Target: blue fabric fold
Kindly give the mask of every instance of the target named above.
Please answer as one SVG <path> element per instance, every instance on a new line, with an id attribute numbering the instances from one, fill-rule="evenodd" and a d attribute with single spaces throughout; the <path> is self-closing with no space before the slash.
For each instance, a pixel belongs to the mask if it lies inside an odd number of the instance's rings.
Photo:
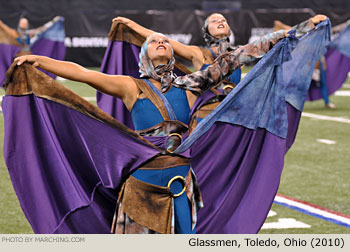
<path id="1" fill-rule="evenodd" d="M 64 42 L 65 38 L 65 32 L 63 20 L 65 19 L 61 18 L 61 20 L 60 20 L 47 30 L 44 32 L 39 36 L 38 35 L 38 40 L 42 39 L 46 39 L 57 42 Z M 30 45 L 32 48 L 37 40 L 35 42 Z"/>
<path id="2" fill-rule="evenodd" d="M 282 65 L 283 69 L 283 77 L 282 82 L 286 83 L 286 101 L 300 111 L 302 111 L 310 85 L 315 64 L 318 59 L 325 53 L 330 42 L 330 22 L 327 20 L 317 25 L 315 29 L 308 34 L 300 38 L 298 45 L 292 52 L 292 60 L 287 62 Z"/>
<path id="3" fill-rule="evenodd" d="M 253 68 L 246 76 L 212 113 L 201 121 L 193 132 L 178 148 L 174 153 L 180 153 L 186 150 L 217 121 L 240 125 L 250 129 L 264 128 L 271 133 L 282 138 L 286 138 L 288 129 L 286 102 L 288 102 L 298 110 L 301 111 L 305 100 L 310 83 L 313 69 L 317 60 L 325 50 L 330 38 L 330 24 L 328 20 L 321 23 L 313 30 L 298 40 L 293 35 L 278 42 Z"/>
<path id="4" fill-rule="evenodd" d="M 336 49 L 344 55 L 348 57 L 350 57 L 350 26 L 348 26 L 335 37 L 330 44 L 330 47 Z"/>
<path id="5" fill-rule="evenodd" d="M 326 70 L 324 73 L 323 85 L 325 85 L 324 89 L 319 87 L 321 86 L 316 81 L 312 80 L 310 86 L 308 94 L 306 98 L 307 101 L 312 101 L 320 99 L 324 99 L 325 104 L 329 103 L 328 102 L 328 97 L 334 93 L 340 88 L 347 78 L 348 74 L 350 70 L 350 26 L 348 26 L 334 38 L 330 43 L 325 54 L 326 64 Z"/>

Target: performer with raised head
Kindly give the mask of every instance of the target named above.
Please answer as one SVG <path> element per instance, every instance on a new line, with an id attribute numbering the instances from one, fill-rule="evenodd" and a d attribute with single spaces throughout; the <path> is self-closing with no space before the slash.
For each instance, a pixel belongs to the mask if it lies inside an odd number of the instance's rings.
<path id="1" fill-rule="evenodd" d="M 0 85 L 2 86 L 5 79 L 5 74 L 15 57 L 31 54 L 42 55 L 54 58 L 59 60 L 63 60 L 65 56 L 65 44 L 64 46 L 65 32 L 63 22 L 65 18 L 58 16 L 54 17 L 52 20 L 37 28 L 30 29 L 30 24 L 27 18 L 22 16 L 19 20 L 17 29 L 14 29 L 8 26 L 0 20 Z M 52 78 L 56 77 L 53 74 L 49 74 Z"/>
<path id="2" fill-rule="evenodd" d="M 30 25 L 28 19 L 22 16 L 19 20 L 18 25 L 16 30 L 11 28 L 5 24 L 0 20 L 0 27 L 11 37 L 17 41 L 21 49 L 17 56 L 28 54 L 31 54 L 31 46 L 42 34 L 53 26 L 58 22 L 63 20 L 63 18 L 59 16 L 57 16 L 50 21 L 39 27 L 31 29 L 29 29 Z"/>

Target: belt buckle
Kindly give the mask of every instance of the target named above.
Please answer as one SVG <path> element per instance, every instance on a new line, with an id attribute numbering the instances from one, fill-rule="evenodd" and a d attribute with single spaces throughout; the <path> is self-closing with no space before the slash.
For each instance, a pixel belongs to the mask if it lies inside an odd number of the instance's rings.
<path id="1" fill-rule="evenodd" d="M 180 196 L 186 191 L 185 178 L 179 175 L 177 176 L 175 176 L 171 179 L 169 181 L 167 186 L 169 189 L 170 191 L 170 187 L 172 183 L 176 180 L 180 180 L 182 182 L 183 188 L 181 192 L 176 194 L 172 194 L 173 197 L 175 198 Z"/>
<path id="2" fill-rule="evenodd" d="M 172 133 L 168 135 L 168 139 L 172 136 L 176 136 L 181 140 L 182 139 L 182 135 L 177 133 Z M 174 152 L 168 148 L 167 147 L 166 151 L 171 154 L 172 153 Z M 177 145 L 175 149 L 178 147 Z"/>

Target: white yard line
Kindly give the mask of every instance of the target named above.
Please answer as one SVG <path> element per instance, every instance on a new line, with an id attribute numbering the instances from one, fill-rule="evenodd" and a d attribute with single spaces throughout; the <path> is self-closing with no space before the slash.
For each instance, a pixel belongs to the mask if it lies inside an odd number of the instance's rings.
<path id="1" fill-rule="evenodd" d="M 270 210 L 267 217 L 272 217 L 276 215 L 277 215 L 277 213 L 271 210 Z"/>
<path id="2" fill-rule="evenodd" d="M 316 139 L 316 141 L 322 143 L 332 145 L 332 144 L 336 144 L 336 141 L 331 140 L 327 139 Z"/>
<path id="3" fill-rule="evenodd" d="M 337 91 L 333 94 L 336 96 L 350 96 L 350 91 Z"/>
<path id="4" fill-rule="evenodd" d="M 277 222 L 265 222 L 262 227 L 261 229 L 282 229 L 299 228 L 310 228 L 311 226 L 302 222 L 296 220 L 292 218 L 279 218 Z"/>
<path id="5" fill-rule="evenodd" d="M 96 101 L 96 97 L 83 97 L 85 100 L 90 101 Z"/>
<path id="6" fill-rule="evenodd" d="M 291 218 L 278 218 L 277 222 L 269 222 L 269 219 L 263 224 L 262 229 L 280 229 L 299 228 L 310 228 L 311 226 L 302 222 L 296 220 Z M 267 218 L 275 216 L 277 216 L 277 213 L 271 210 L 270 210 L 268 214 Z"/>
<path id="7" fill-rule="evenodd" d="M 56 79 L 58 81 L 66 81 L 67 79 L 57 76 Z"/>
<path id="8" fill-rule="evenodd" d="M 350 124 L 350 119 L 338 117 L 333 117 L 321 115 L 315 114 L 304 112 L 302 112 L 302 116 L 305 117 L 321 120 L 325 120 L 338 122 Z"/>

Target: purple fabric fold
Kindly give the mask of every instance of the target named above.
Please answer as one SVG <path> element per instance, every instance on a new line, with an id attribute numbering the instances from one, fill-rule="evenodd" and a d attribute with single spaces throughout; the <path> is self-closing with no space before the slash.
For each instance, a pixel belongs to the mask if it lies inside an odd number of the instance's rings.
<path id="1" fill-rule="evenodd" d="M 289 132 L 286 139 L 281 138 L 270 133 L 264 129 L 252 130 L 241 126 L 218 122 L 213 125 L 210 130 L 200 137 L 191 148 L 191 163 L 197 176 L 203 199 L 204 207 L 198 213 L 198 222 L 197 233 L 257 233 L 263 224 L 272 204 L 278 189 L 284 162 L 284 156 L 293 142 L 296 134 L 301 113 L 292 106 L 287 104 Z"/>
<path id="2" fill-rule="evenodd" d="M 114 41 L 110 41 L 106 50 L 106 52 L 101 66 L 100 71 L 107 74 L 118 75 L 128 75 L 137 78 L 139 77 L 138 64 L 138 57 L 140 50 L 140 48 L 132 44 L 126 42 Z M 98 107 L 115 118 L 120 122 L 132 129 L 134 129 L 134 125 L 133 125 L 130 112 L 127 109 L 121 99 L 102 93 L 97 91 L 97 103 Z"/>
<path id="3" fill-rule="evenodd" d="M 333 48 L 329 48 L 325 55 L 327 68 L 326 71 L 326 82 L 328 91 L 328 95 L 331 95 L 341 88 L 342 85 L 345 81 L 347 79 L 348 73 L 350 70 L 350 58 L 340 53 L 337 49 Z M 322 99 L 321 91 L 314 81 L 312 81 L 310 87 L 307 97 L 307 101 L 312 101 Z"/>
<path id="4" fill-rule="evenodd" d="M 108 233 L 113 215 L 115 201 L 111 201 L 111 197 L 101 197 L 101 190 L 105 192 L 109 189 L 118 189 L 122 181 L 134 170 L 147 160 L 159 153 L 159 151 L 130 135 L 65 106 L 48 100 L 31 95 L 17 97 L 13 96 L 5 96 L 2 102 L 5 125 L 4 156 L 15 191 L 25 214 L 35 233 Z M 99 192 L 98 198 L 94 197 L 94 193 L 98 188 Z M 91 220 L 91 224 L 85 224 Z M 99 223 L 95 227 L 94 222 Z M 112 195 L 116 198 L 117 194 Z"/>

